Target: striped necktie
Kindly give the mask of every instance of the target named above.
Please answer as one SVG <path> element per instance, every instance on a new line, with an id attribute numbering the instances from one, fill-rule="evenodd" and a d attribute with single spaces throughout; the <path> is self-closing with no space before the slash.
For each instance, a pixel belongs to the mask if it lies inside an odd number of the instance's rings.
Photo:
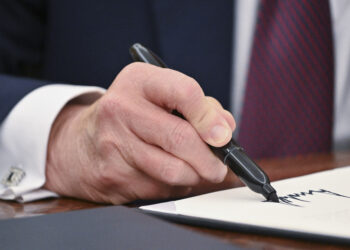
<path id="1" fill-rule="evenodd" d="M 332 33 L 329 4 L 327 0 L 319 0 L 315 1 L 307 0 L 262 0 L 259 9 L 246 88 L 238 141 L 253 158 L 274 157 L 327 151 L 331 150 L 332 134 L 334 73 Z"/>

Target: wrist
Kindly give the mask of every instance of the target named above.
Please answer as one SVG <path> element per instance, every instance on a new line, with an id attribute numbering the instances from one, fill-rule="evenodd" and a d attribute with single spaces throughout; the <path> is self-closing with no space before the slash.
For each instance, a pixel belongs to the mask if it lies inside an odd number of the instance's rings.
<path id="1" fill-rule="evenodd" d="M 67 171 L 73 171 L 75 166 L 79 164 L 77 161 L 81 159 L 75 156 L 80 152 L 76 152 L 79 139 L 80 133 L 76 133 L 79 129 L 79 125 L 83 112 L 90 106 L 77 103 L 70 102 L 62 109 L 56 118 L 51 128 L 47 149 L 46 168 L 46 181 L 44 187 L 62 195 L 71 195 L 72 190 L 70 190 L 70 186 L 68 182 L 66 184 L 65 179 L 69 179 L 68 174 L 71 178 L 72 173 Z"/>

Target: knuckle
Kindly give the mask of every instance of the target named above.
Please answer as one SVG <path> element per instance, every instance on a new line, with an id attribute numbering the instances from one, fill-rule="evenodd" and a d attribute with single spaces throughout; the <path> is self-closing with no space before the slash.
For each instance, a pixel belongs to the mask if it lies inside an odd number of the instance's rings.
<path id="1" fill-rule="evenodd" d="M 190 124 L 185 121 L 180 120 L 177 123 L 174 127 L 168 134 L 166 138 L 165 146 L 165 150 L 169 152 L 177 152 L 181 150 L 183 148 L 187 141 L 189 141 L 191 137 L 192 138 L 194 133 L 193 129 Z"/>
<path id="2" fill-rule="evenodd" d="M 206 96 L 207 100 L 211 103 L 215 105 L 216 107 L 221 108 L 222 108 L 222 106 L 220 102 L 215 98 L 211 96 Z"/>
<path id="3" fill-rule="evenodd" d="M 121 72 L 124 73 L 131 73 L 131 74 L 135 72 L 137 72 L 141 69 L 144 68 L 145 64 L 140 62 L 135 62 L 131 63 L 127 65 L 123 68 Z"/>
<path id="4" fill-rule="evenodd" d="M 175 185 L 180 184 L 183 175 L 182 174 L 183 170 L 182 169 L 177 167 L 177 166 L 172 165 L 168 165 L 164 167 L 161 175 L 162 175 L 161 179 L 167 183 L 167 184 L 171 185 Z"/>
<path id="5" fill-rule="evenodd" d="M 152 169 L 154 165 L 154 156 L 149 153 L 145 151 L 141 152 L 143 153 L 139 153 L 135 152 L 136 164 L 140 166 L 143 166 L 143 168 L 150 169 Z"/>
<path id="6" fill-rule="evenodd" d="M 193 125 L 194 123 L 199 133 L 204 132 L 203 129 L 207 128 L 208 124 L 209 126 L 208 122 L 210 122 L 210 119 L 211 115 L 210 115 L 213 111 L 213 110 L 209 108 L 207 109 L 203 109 L 195 115 L 192 119 Z"/>
<path id="7" fill-rule="evenodd" d="M 217 183 L 223 181 L 224 176 L 220 174 L 221 170 L 219 173 L 218 168 L 221 164 L 222 165 L 218 158 L 214 158 L 210 161 L 207 161 L 212 163 L 208 164 L 203 168 L 202 173 L 202 177 L 214 183 Z"/>
<path id="8" fill-rule="evenodd" d="M 98 135 L 98 138 L 95 138 L 96 140 L 95 146 L 99 155 L 103 157 L 107 157 L 114 154 L 116 150 L 116 146 L 111 137 L 113 137 L 108 134 L 108 132 L 104 132 L 104 133 Z"/>
<path id="9" fill-rule="evenodd" d="M 119 118 L 124 117 L 129 113 L 128 111 L 130 108 L 128 104 L 126 103 L 129 101 L 123 99 L 119 97 L 105 96 L 105 98 L 101 99 L 99 104 L 97 108 L 97 121 L 104 122 L 110 120 L 114 120 L 118 117 Z"/>
<path id="10" fill-rule="evenodd" d="M 118 99 L 116 98 L 108 98 L 106 95 L 106 97 L 100 100 L 97 111 L 98 117 L 98 119 L 105 118 L 105 117 L 109 118 L 113 117 L 116 111 L 120 109 L 120 105 L 121 105 Z"/>
<path id="11" fill-rule="evenodd" d="M 125 168 L 125 163 L 121 159 L 122 157 L 118 148 L 115 142 L 112 137 L 107 133 L 105 133 L 96 138 L 94 147 L 96 148 L 96 155 L 93 155 L 93 157 L 99 159 L 96 164 L 93 170 L 96 182 L 95 183 L 100 189 L 105 190 L 111 187 L 115 188 L 118 187 L 125 186 L 125 181 L 132 176 L 132 172 L 128 171 L 129 168 Z"/>
<path id="12" fill-rule="evenodd" d="M 217 180 L 216 174 L 215 171 L 211 170 L 213 169 L 208 168 L 204 168 L 201 172 L 203 178 L 212 182 L 216 182 Z"/>
<path id="13" fill-rule="evenodd" d="M 181 80 L 183 86 L 181 87 L 181 91 L 180 93 L 182 97 L 185 101 L 192 101 L 197 99 L 202 96 L 204 96 L 203 92 L 198 82 L 193 78 L 186 76 Z"/>
<path id="14" fill-rule="evenodd" d="M 147 79 L 149 78 L 151 72 L 150 71 L 150 65 L 140 62 L 134 62 L 129 64 L 123 68 L 118 76 L 120 76 L 119 79 L 123 79 L 122 83 L 123 82 L 128 82 L 127 87 L 130 87 L 131 84 L 136 84 L 138 85 L 143 82 Z"/>
<path id="15" fill-rule="evenodd" d="M 113 166 L 110 165 L 105 163 L 101 163 L 103 164 L 100 164 L 96 172 L 97 172 L 95 177 L 97 185 L 100 185 L 104 187 L 105 188 L 111 187 L 115 185 L 115 182 L 113 170 Z"/>

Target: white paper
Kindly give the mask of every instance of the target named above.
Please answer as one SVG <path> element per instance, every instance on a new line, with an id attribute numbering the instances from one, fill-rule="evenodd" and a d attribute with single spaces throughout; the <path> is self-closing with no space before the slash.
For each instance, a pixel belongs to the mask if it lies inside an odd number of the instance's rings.
<path id="1" fill-rule="evenodd" d="M 277 191 L 281 203 L 264 202 L 264 197 L 251 191 L 246 187 L 236 188 L 207 194 L 171 202 L 164 203 L 141 207 L 141 209 L 203 218 L 263 227 L 324 235 L 346 238 L 350 238 L 350 167 L 346 167 L 279 181 L 271 183 Z"/>

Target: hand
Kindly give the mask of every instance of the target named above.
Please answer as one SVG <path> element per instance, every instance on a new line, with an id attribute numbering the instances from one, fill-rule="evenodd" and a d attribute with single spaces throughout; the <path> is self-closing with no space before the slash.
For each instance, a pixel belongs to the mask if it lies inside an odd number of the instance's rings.
<path id="1" fill-rule="evenodd" d="M 221 183 L 227 176 L 227 167 L 211 152 L 206 143 L 216 146 L 222 146 L 230 140 L 235 126 L 235 121 L 229 112 L 224 110 L 214 98 L 206 97 L 199 85 L 195 80 L 179 72 L 169 69 L 165 69 L 142 63 L 133 63 L 124 68 L 118 75 L 106 93 L 92 105 L 69 103 L 58 116 L 51 130 L 48 148 L 46 175 L 47 179 L 45 187 L 62 195 L 76 197 L 99 202 L 119 204 L 141 199 L 158 199 L 184 196 L 190 193 L 192 188 L 204 183 Z M 185 116 L 186 121 L 170 113 L 175 109 Z"/>

